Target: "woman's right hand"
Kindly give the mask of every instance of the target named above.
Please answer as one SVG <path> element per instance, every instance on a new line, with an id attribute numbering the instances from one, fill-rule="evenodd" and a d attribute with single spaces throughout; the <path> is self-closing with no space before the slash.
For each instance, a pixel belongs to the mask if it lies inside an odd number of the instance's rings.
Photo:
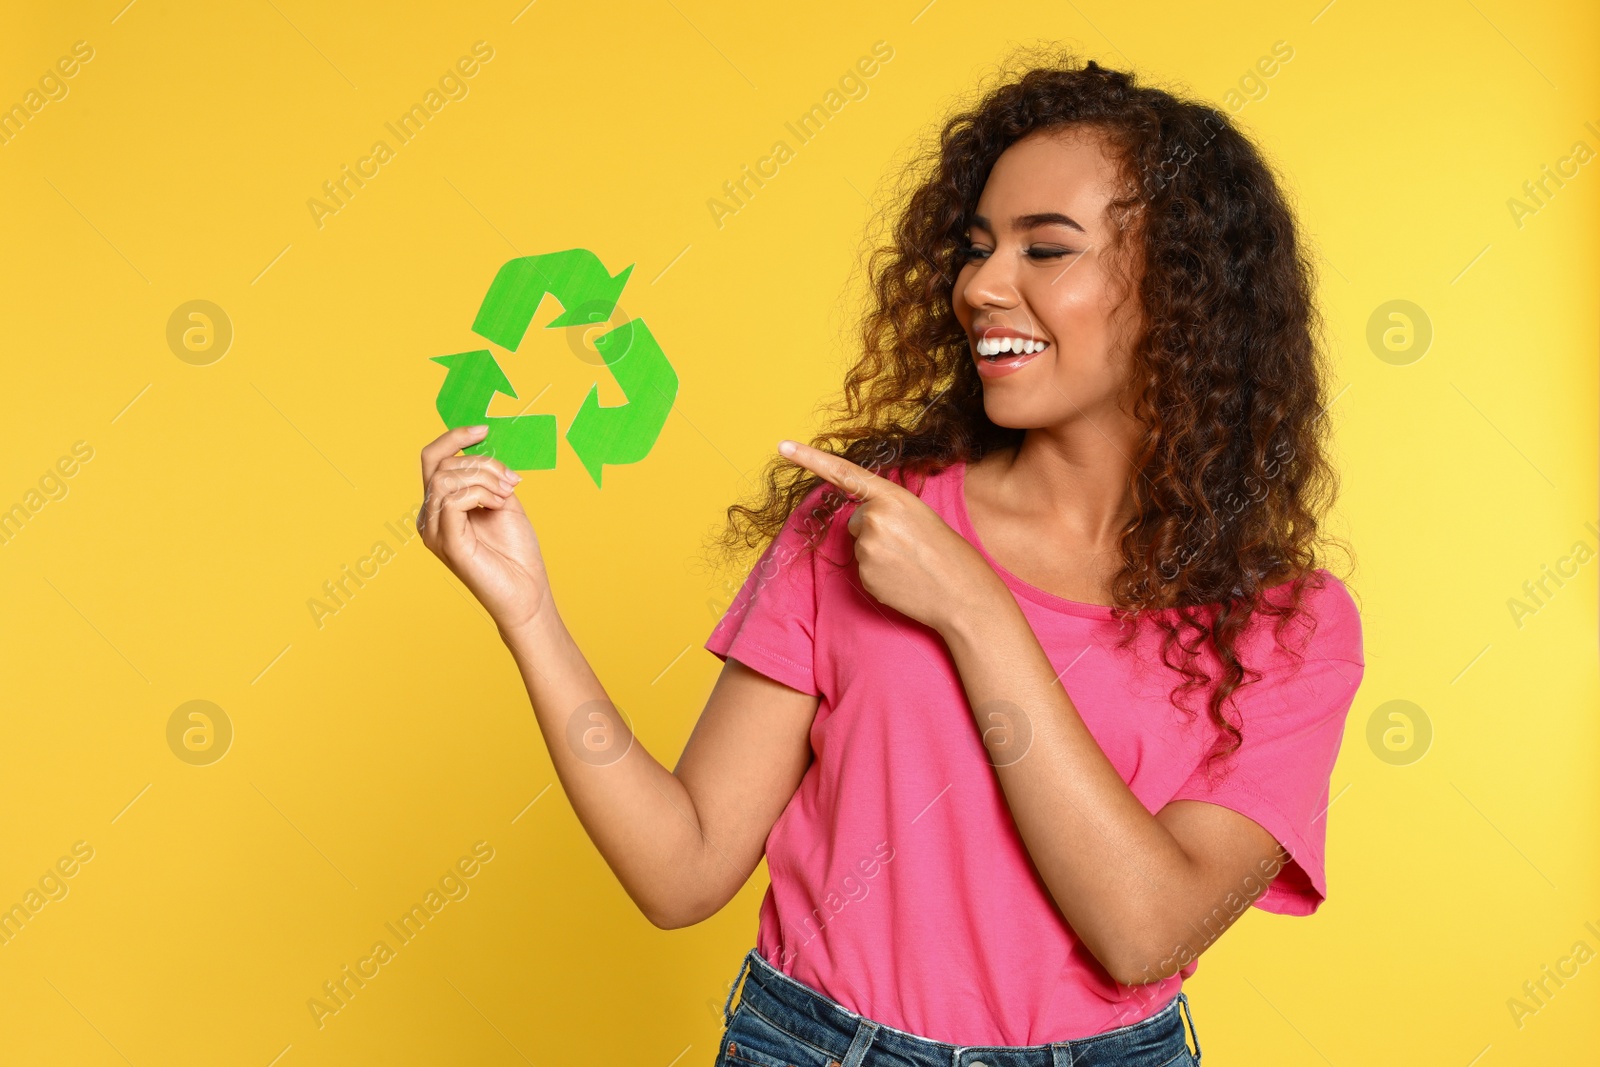
<path id="1" fill-rule="evenodd" d="M 417 523 L 425 544 L 465 583 L 503 632 L 514 631 L 532 621 L 549 601 L 549 582 L 535 532 L 513 489 L 521 478 L 493 457 L 456 454 L 483 439 L 488 427 L 481 425 L 450 429 L 423 448 L 421 458 L 425 494 Z"/>

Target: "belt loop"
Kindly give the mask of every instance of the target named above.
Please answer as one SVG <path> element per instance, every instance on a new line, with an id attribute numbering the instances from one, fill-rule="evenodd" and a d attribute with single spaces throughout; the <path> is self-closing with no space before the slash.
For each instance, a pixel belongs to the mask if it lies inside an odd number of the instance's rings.
<path id="1" fill-rule="evenodd" d="M 1181 991 L 1178 995 L 1181 1011 L 1187 1023 L 1193 1041 L 1195 1058 L 1198 1063 L 1201 1058 L 1200 1044 L 1186 994 Z"/>
<path id="2" fill-rule="evenodd" d="M 879 1025 L 863 1016 L 859 1020 L 855 1036 L 842 1062 L 841 1067 L 860 1067 L 875 1037 Z"/>
<path id="3" fill-rule="evenodd" d="M 1072 1067 L 1076 1059 L 1072 1041 L 1064 1041 L 1052 1044 L 1053 1067 Z"/>
<path id="4" fill-rule="evenodd" d="M 757 949 L 751 949 L 744 957 L 739 972 L 731 986 L 724 1006 L 723 1013 L 725 1021 L 725 1029 L 731 1025 L 731 1014 L 729 1010 L 733 1000 L 735 992 L 740 988 L 741 982 L 745 976 L 751 964 L 751 954 Z"/>

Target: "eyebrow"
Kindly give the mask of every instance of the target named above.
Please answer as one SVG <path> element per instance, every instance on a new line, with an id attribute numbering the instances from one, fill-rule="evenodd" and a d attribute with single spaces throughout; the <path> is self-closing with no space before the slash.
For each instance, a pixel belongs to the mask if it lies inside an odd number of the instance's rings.
<path id="1" fill-rule="evenodd" d="M 1063 225 L 1076 230 L 1081 233 L 1086 233 L 1085 228 L 1069 216 L 1058 212 L 1042 212 L 1018 216 L 1013 219 L 1011 224 L 1014 231 L 1022 231 L 1046 225 Z M 982 215 L 973 215 L 970 221 L 972 225 L 993 233 L 989 220 Z"/>

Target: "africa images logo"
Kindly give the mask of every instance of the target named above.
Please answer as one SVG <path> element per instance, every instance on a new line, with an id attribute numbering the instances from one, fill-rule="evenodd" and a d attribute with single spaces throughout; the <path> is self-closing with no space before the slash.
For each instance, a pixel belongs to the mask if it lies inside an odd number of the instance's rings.
<path id="1" fill-rule="evenodd" d="M 600 407 L 597 385 L 592 387 L 564 436 L 599 488 L 603 466 L 636 463 L 649 454 L 673 405 L 680 380 L 642 319 L 631 319 L 599 336 L 593 344 L 625 395 L 624 405 Z M 502 265 L 483 300 L 472 331 L 512 353 L 518 349 L 545 293 L 555 296 L 564 311 L 545 328 L 587 327 L 609 321 L 633 266 L 611 276 L 599 258 L 583 248 L 514 259 Z M 468 454 L 490 455 L 516 470 L 552 469 L 556 464 L 556 416 L 547 413 L 488 418 L 487 411 L 495 392 L 518 396 L 491 351 L 484 349 L 432 358 L 449 370 L 437 396 L 436 408 L 447 427 L 488 424 L 486 439 L 463 450 Z"/>

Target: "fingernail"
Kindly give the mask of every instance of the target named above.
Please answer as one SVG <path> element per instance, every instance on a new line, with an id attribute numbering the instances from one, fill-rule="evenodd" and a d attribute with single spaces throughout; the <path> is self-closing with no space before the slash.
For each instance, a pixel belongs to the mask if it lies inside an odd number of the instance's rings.
<path id="1" fill-rule="evenodd" d="M 471 432 L 474 434 L 487 433 L 488 429 L 488 425 L 479 425 L 471 427 Z"/>
<path id="2" fill-rule="evenodd" d="M 785 456 L 791 456 L 795 451 L 797 446 L 793 441 L 785 439 L 779 442 L 778 447 L 778 451 Z"/>
<path id="3" fill-rule="evenodd" d="M 509 471 L 502 477 L 514 485 L 518 483 L 523 479 L 514 471 Z"/>

